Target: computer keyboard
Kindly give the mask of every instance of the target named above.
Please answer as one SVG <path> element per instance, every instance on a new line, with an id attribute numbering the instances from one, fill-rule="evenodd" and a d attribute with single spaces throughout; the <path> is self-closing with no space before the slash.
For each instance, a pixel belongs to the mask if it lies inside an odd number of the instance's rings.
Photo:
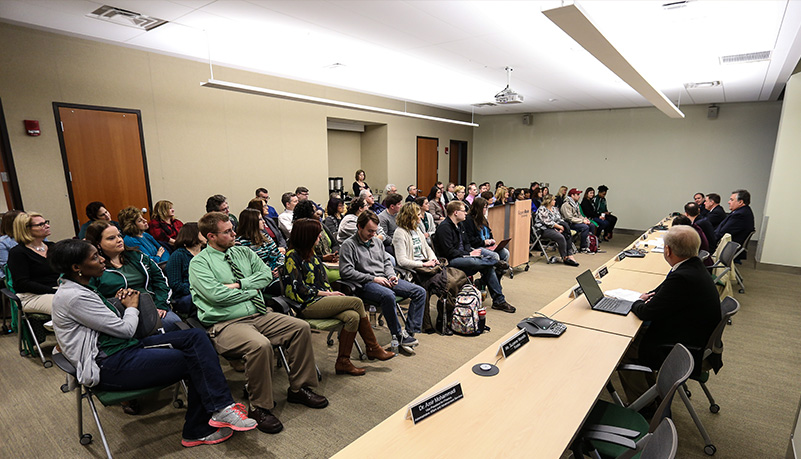
<path id="1" fill-rule="evenodd" d="M 617 308 L 622 301 L 616 298 L 605 297 L 595 306 L 597 310 L 598 309 L 609 310 L 613 310 Z"/>

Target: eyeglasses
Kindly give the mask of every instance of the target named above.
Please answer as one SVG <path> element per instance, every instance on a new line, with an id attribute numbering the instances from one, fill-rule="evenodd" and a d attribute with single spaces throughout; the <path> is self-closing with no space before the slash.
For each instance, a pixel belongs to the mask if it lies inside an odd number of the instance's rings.
<path id="1" fill-rule="evenodd" d="M 211 233 L 218 234 L 232 235 L 235 233 L 233 229 L 229 229 L 225 231 L 217 231 Z"/>
<path id="2" fill-rule="evenodd" d="M 42 222 L 37 224 L 29 224 L 28 227 L 32 228 L 37 227 L 41 227 L 39 228 L 46 226 L 50 224 L 50 220 L 46 220 Z"/>

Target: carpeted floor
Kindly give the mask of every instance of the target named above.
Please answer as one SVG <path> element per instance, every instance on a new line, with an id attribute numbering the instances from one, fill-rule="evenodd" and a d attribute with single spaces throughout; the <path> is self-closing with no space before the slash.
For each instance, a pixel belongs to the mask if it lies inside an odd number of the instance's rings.
<path id="1" fill-rule="evenodd" d="M 547 264 L 539 256 L 533 255 L 529 272 L 518 270 L 514 279 L 504 278 L 503 285 L 508 301 L 519 309 L 514 315 L 490 310 L 486 320 L 493 331 L 478 337 L 421 335 L 416 356 L 400 356 L 388 362 L 356 362 L 368 369 L 364 377 L 337 376 L 332 372 L 337 346 L 326 347 L 324 335 L 314 335 L 315 356 L 324 376 L 318 391 L 331 399 L 328 409 L 314 410 L 285 403 L 286 373 L 275 370 L 274 383 L 278 405 L 275 410 L 286 430 L 274 436 L 255 431 L 235 434 L 232 439 L 220 445 L 183 449 L 180 444 L 183 411 L 171 407 L 169 390 L 143 400 L 143 413 L 137 416 L 124 415 L 120 407 L 99 407 L 100 417 L 115 457 L 212 457 L 327 458 L 402 407 L 508 331 L 522 318 L 535 312 L 573 284 L 575 276 L 585 269 L 595 269 L 634 238 L 621 233 L 601 248 L 608 253 L 578 256 L 581 268 Z M 748 288 L 747 294 L 735 294 L 742 307 L 725 333 L 724 367 L 708 384 L 722 411 L 711 415 L 701 388 L 694 382 L 690 382 L 693 403 L 717 447 L 716 458 L 776 458 L 784 456 L 801 395 L 801 337 L 800 276 L 757 270 L 748 262 L 741 269 Z M 38 360 L 18 356 L 16 335 L 0 336 L 0 381 L 4 392 L 0 400 L 0 450 L 3 457 L 104 457 L 102 444 L 88 410 L 84 408 L 85 428 L 96 440 L 86 448 L 78 443 L 74 393 L 64 394 L 58 389 L 65 379 L 58 367 L 44 369 Z M 678 457 L 685 458 L 704 457 L 703 443 L 684 406 L 678 400 L 672 405 L 680 441 Z M 234 397 L 241 401 L 244 377 L 223 363 Z M 364 451 L 364 457 L 376 457 L 405 452 Z M 48 356 L 55 341 L 51 335 L 44 347 Z M 381 343 L 389 341 L 385 328 L 378 333 Z M 520 451 L 520 457 L 537 457 L 530 451 Z M 443 457 L 447 457 L 447 442 L 443 438 Z"/>

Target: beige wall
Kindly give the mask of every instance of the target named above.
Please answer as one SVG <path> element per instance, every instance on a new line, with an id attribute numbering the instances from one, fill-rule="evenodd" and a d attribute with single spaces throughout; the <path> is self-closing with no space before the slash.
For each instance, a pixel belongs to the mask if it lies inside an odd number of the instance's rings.
<path id="1" fill-rule="evenodd" d="M 346 191 L 352 193 L 352 189 L 351 185 L 354 180 L 354 175 L 355 171 L 361 168 L 361 133 L 350 131 L 328 130 L 328 168 L 330 176 L 334 177 L 338 176 L 343 178 L 343 185 Z"/>
<path id="2" fill-rule="evenodd" d="M 765 207 L 765 214 L 768 218 L 767 226 L 764 231 L 764 239 L 760 248 L 761 256 L 758 261 L 765 263 L 801 267 L 801 246 L 798 242 L 798 230 L 801 226 L 801 212 L 799 208 L 797 196 L 800 182 L 799 173 L 801 169 L 801 155 L 798 150 L 801 143 L 801 82 L 801 73 L 791 77 L 786 87 L 775 151 Z"/>
<path id="3" fill-rule="evenodd" d="M 415 177 L 415 140 L 418 135 L 440 138 L 440 164 L 446 164 L 443 147 L 452 137 L 472 141 L 472 128 L 259 97 L 199 87 L 199 83 L 210 78 L 207 64 L 0 23 L 0 87 L 24 208 L 43 212 L 53 223 L 53 239 L 73 236 L 71 214 L 51 103 L 59 102 L 141 110 L 153 202 L 167 198 L 175 204 L 177 217 L 187 222 L 202 216 L 207 196 L 218 193 L 228 196 L 232 211 L 240 211 L 260 185 L 271 190 L 272 204 L 282 210 L 277 196 L 302 184 L 310 189 L 312 199 L 326 202 L 329 171 L 327 117 L 359 120 L 381 124 L 368 136 L 369 152 L 362 146 L 362 167 L 367 154 L 379 170 L 367 176 L 372 187 L 383 187 L 388 179 L 398 183 L 411 183 Z M 215 67 L 215 78 L 325 98 L 402 110 L 403 102 L 222 67 Z M 435 116 L 469 120 L 469 115 L 409 104 L 409 111 Z M 42 131 L 41 137 L 26 137 L 22 123 L 23 119 L 39 119 Z M 440 170 L 440 178 L 447 181 L 447 168 Z"/>
<path id="4" fill-rule="evenodd" d="M 522 124 L 522 115 L 480 117 L 474 135 L 473 179 L 477 182 L 502 180 L 513 186 L 527 185 L 533 180 L 550 182 L 552 192 L 562 185 L 583 189 L 604 184 L 610 188 L 608 199 L 610 209 L 618 215 L 620 228 L 644 229 L 673 210 L 678 211 L 698 192 L 716 192 L 722 196 L 724 208 L 730 192 L 738 187 L 750 190 L 758 230 L 762 218 L 782 102 L 721 104 L 718 120 L 707 120 L 705 106 L 681 106 L 686 118 L 682 120 L 670 119 L 654 108 L 625 109 L 534 114 L 532 126 Z"/>

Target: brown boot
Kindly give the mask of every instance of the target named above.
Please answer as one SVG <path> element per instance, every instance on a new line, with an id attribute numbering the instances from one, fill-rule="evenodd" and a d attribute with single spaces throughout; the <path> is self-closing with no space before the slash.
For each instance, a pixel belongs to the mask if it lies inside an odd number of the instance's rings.
<path id="1" fill-rule="evenodd" d="M 369 359 L 372 360 L 377 359 L 383 361 L 393 358 L 396 354 L 385 350 L 379 345 L 373 331 L 368 317 L 364 317 L 360 319 L 359 328 L 359 332 L 366 345 L 367 349 L 366 353 Z"/>
<path id="2" fill-rule="evenodd" d="M 335 370 L 336 374 L 348 374 L 354 376 L 360 376 L 365 374 L 365 369 L 361 368 L 355 367 L 350 360 L 350 357 L 352 349 L 357 332 L 350 332 L 343 329 L 340 334 L 339 339 L 339 350 L 335 365 Z"/>

